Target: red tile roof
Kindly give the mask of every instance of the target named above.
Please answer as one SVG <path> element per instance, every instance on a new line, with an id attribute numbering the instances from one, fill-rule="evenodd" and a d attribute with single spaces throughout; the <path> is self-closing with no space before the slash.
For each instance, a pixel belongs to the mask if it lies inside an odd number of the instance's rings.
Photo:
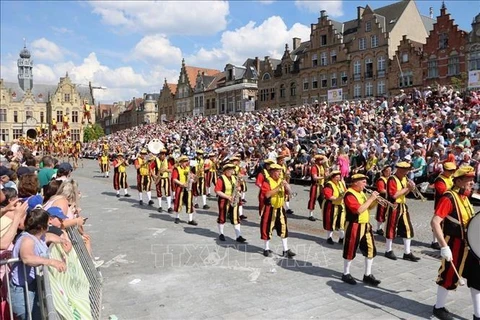
<path id="1" fill-rule="evenodd" d="M 185 66 L 186 71 L 189 81 L 190 87 L 195 87 L 197 74 L 200 72 L 200 74 L 205 73 L 205 75 L 212 76 L 221 72 L 221 71 L 213 69 L 202 68 L 202 67 Z"/>

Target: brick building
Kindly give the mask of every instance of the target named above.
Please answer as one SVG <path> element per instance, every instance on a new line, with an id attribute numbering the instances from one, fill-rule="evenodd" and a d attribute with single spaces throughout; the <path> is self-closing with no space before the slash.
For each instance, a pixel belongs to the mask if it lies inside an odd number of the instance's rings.
<path id="1" fill-rule="evenodd" d="M 175 118 L 175 96 L 177 89 L 177 84 L 168 83 L 165 78 L 164 84 L 160 93 L 158 101 L 158 122 L 174 120 Z"/>
<path id="2" fill-rule="evenodd" d="M 402 89 L 406 91 L 416 87 L 421 88 L 423 84 L 423 69 L 422 71 L 423 44 L 409 39 L 404 35 L 400 43 L 390 64 L 389 69 L 388 87 L 391 94 L 396 95 Z"/>

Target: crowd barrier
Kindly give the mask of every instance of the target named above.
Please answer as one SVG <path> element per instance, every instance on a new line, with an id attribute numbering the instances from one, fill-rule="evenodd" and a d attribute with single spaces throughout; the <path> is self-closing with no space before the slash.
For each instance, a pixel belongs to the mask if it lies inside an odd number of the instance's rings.
<path id="1" fill-rule="evenodd" d="M 59 244 L 51 244 L 48 251 L 48 257 L 65 261 L 68 270 L 62 274 L 53 268 L 36 267 L 37 294 L 41 312 L 42 319 L 50 320 L 69 319 L 92 319 L 96 320 L 101 318 L 102 288 L 103 280 L 101 275 L 96 269 L 79 232 L 77 227 L 67 228 L 67 233 L 72 242 L 73 250 L 67 255 Z M 15 320 L 11 304 L 11 294 L 9 289 L 10 275 L 7 271 L 1 282 L 0 293 L 4 299 L 1 303 L 0 318 L 7 320 Z M 10 267 L 15 263 L 21 261 L 18 259 L 0 260 L 0 268 Z M 28 295 L 25 295 L 25 303 L 30 311 L 33 301 L 29 301 Z M 28 284 L 25 280 L 24 288 L 28 291 Z M 27 279 L 26 270 L 24 266 L 22 271 Z M 32 315 L 28 312 L 27 319 L 32 319 Z"/>

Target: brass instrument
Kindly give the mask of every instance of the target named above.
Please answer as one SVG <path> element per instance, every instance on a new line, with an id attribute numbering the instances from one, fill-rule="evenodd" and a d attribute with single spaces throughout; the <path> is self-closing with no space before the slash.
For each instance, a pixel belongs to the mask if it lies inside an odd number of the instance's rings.
<path id="1" fill-rule="evenodd" d="M 379 196 L 377 196 L 376 200 L 380 206 L 391 208 L 393 210 L 395 210 L 397 208 L 398 204 L 396 203 L 392 203 L 383 197 Z M 373 191 L 369 189 L 364 189 L 364 192 L 369 196 L 373 194 Z"/>
<path id="2" fill-rule="evenodd" d="M 237 178 L 236 185 L 235 183 L 234 189 L 232 193 L 232 197 L 231 206 L 233 207 L 237 206 L 237 205 L 240 200 L 241 193 L 239 190 L 242 180 L 242 178 Z"/>
<path id="3" fill-rule="evenodd" d="M 413 190 L 412 188 L 412 193 L 414 196 L 416 198 L 424 202 L 427 200 L 423 195 L 416 185 L 415 185 L 413 181 L 408 181 L 411 182 L 414 186 Z"/>
<path id="4" fill-rule="evenodd" d="M 196 182 L 197 178 L 197 176 L 189 172 L 188 174 L 187 172 L 187 192 L 191 192 L 192 191 L 193 183 Z"/>

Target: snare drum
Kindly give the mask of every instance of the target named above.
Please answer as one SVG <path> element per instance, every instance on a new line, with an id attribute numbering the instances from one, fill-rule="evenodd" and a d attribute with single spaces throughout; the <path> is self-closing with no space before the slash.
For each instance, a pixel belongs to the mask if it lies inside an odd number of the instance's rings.
<path id="1" fill-rule="evenodd" d="M 480 260 L 480 212 L 479 212 L 472 218 L 470 220 L 467 226 L 466 232 L 466 236 L 468 247 L 469 247 L 471 252 Z"/>

